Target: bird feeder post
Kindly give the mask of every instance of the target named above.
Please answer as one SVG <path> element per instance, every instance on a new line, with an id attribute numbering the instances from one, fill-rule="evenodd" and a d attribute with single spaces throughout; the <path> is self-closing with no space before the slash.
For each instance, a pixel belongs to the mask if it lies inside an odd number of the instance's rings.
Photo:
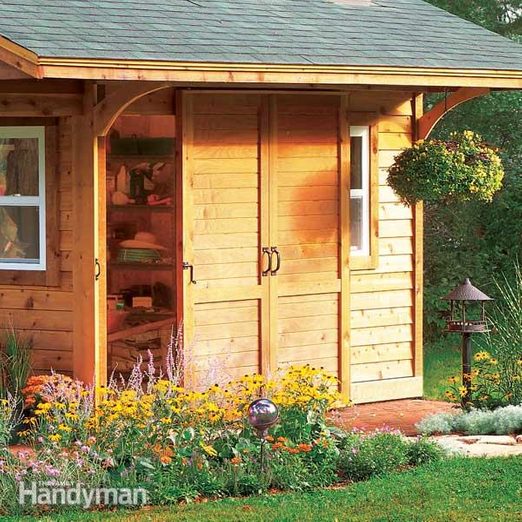
<path id="1" fill-rule="evenodd" d="M 462 384 L 466 391 L 461 400 L 462 407 L 468 407 L 472 399 L 472 334 L 477 333 L 485 333 L 490 331 L 485 311 L 485 303 L 493 300 L 471 284 L 470 280 L 467 277 L 464 282 L 442 299 L 450 302 L 450 315 L 446 322 L 446 332 L 451 333 L 460 333 L 462 336 Z"/>

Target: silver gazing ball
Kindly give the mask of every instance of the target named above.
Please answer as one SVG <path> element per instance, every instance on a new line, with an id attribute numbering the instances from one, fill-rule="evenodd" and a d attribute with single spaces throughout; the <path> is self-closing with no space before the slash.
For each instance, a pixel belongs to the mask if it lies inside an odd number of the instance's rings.
<path id="1" fill-rule="evenodd" d="M 271 400 L 264 398 L 253 401 L 248 408 L 248 420 L 252 427 L 259 432 L 264 432 L 278 422 L 279 418 L 279 411 L 276 405 Z"/>

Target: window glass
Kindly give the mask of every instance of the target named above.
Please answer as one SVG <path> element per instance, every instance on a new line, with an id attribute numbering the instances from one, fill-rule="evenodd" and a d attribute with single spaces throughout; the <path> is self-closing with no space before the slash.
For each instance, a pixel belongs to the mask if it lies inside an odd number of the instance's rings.
<path id="1" fill-rule="evenodd" d="M 363 189 L 362 169 L 363 165 L 362 164 L 363 136 L 353 136 L 350 141 L 351 145 L 350 158 L 350 183 L 351 189 Z"/>
<path id="2" fill-rule="evenodd" d="M 358 251 L 362 250 L 364 246 L 363 241 L 363 203 L 362 198 L 358 197 L 352 197 L 350 203 L 351 234 L 351 244 L 352 250 Z"/>
<path id="3" fill-rule="evenodd" d="M 0 127 L 0 270 L 46 270 L 45 250 L 45 127 Z"/>
<path id="4" fill-rule="evenodd" d="M 23 261 L 27 262 L 38 263 L 40 247 L 39 220 L 39 207 L 26 207 L 18 206 L 4 207 L 0 206 L 0 261 L 9 260 L 13 262 Z"/>
<path id="5" fill-rule="evenodd" d="M 39 146 L 37 138 L 0 138 L 0 195 L 39 196 Z"/>
<path id="6" fill-rule="evenodd" d="M 352 126 L 350 130 L 350 219 L 351 245 L 351 254 L 359 256 L 370 256 L 370 250 L 370 131 L 368 126 Z"/>

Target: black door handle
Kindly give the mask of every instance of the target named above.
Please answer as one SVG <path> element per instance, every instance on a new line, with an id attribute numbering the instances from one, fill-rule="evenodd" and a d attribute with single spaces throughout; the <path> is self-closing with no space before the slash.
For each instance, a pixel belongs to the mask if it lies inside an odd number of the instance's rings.
<path id="1" fill-rule="evenodd" d="M 194 278 L 194 266 L 191 264 L 187 262 L 183 262 L 183 266 L 182 264 L 184 270 L 190 270 L 190 283 L 193 284 L 197 284 L 197 282 Z"/>
<path id="2" fill-rule="evenodd" d="M 278 272 L 281 267 L 281 255 L 277 247 L 271 247 L 271 259 L 270 266 L 272 266 L 272 258 L 275 253 L 276 257 L 276 264 L 275 268 L 271 268 L 271 275 L 277 275 Z"/>
<path id="3" fill-rule="evenodd" d="M 95 281 L 98 281 L 101 275 L 101 265 L 98 259 L 96 257 L 95 262 Z"/>
<path id="4" fill-rule="evenodd" d="M 262 250 L 262 263 L 264 263 L 265 257 L 268 261 L 268 265 L 266 269 L 262 270 L 262 275 L 263 277 L 268 276 L 271 270 L 272 262 L 272 258 L 270 250 L 271 249 L 267 247 L 263 247 Z"/>

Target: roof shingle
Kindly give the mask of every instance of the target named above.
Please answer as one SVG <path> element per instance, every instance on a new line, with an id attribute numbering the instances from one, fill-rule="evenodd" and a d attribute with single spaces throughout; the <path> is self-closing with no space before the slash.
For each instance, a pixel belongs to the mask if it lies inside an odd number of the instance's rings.
<path id="1" fill-rule="evenodd" d="M 374 0 L 362 2 L 339 0 L 54 0 L 0 0 L 0 34 L 42 57 L 126 60 L 144 60 L 230 63 L 426 67 L 464 69 L 522 70 L 522 46 L 419 0 Z"/>

